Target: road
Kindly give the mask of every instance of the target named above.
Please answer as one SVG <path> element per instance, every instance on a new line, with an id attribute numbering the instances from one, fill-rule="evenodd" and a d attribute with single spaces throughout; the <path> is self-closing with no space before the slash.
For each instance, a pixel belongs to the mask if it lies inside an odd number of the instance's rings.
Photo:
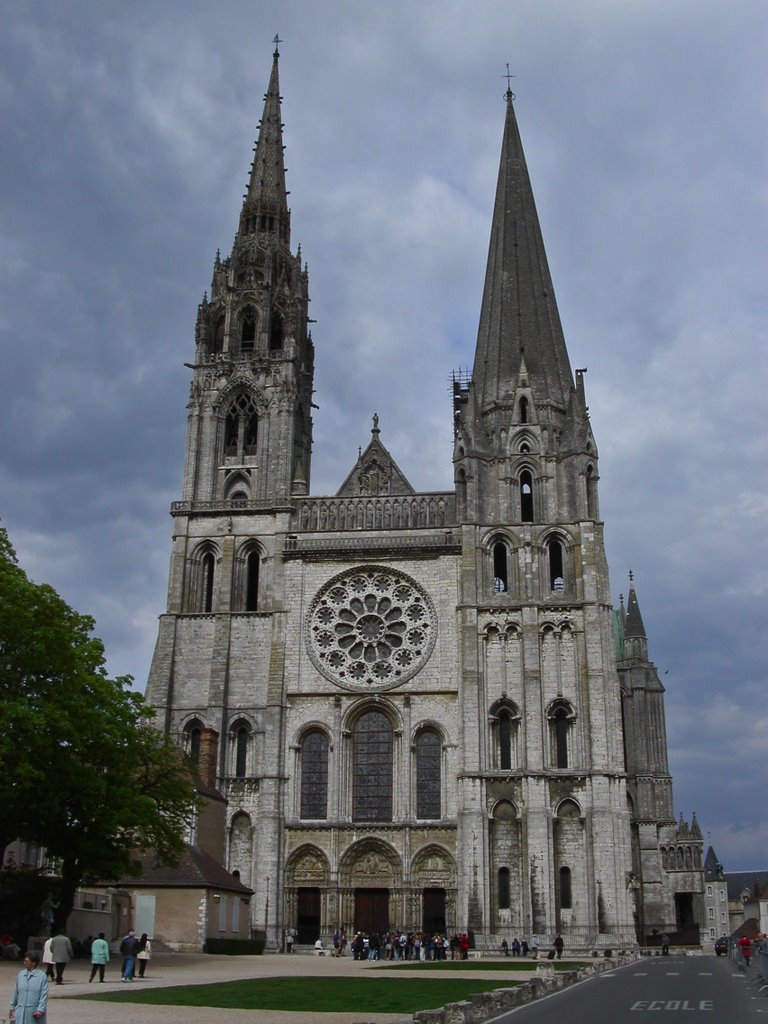
<path id="1" fill-rule="evenodd" d="M 684 1021 L 701 1024 L 768 1024 L 768 990 L 759 993 L 754 964 L 745 974 L 735 969 L 727 957 L 713 956 L 675 956 L 647 958 L 591 978 L 570 988 L 493 1019 L 492 1024 L 550 1024 L 554 1021 L 570 1024 L 640 1024 Z"/>

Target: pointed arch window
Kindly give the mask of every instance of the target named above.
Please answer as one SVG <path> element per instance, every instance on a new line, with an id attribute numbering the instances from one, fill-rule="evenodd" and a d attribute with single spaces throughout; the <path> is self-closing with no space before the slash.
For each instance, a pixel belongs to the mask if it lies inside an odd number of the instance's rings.
<path id="1" fill-rule="evenodd" d="M 218 353 L 223 350 L 225 321 L 223 316 L 219 316 L 213 326 L 211 345 L 211 353 Z"/>
<path id="2" fill-rule="evenodd" d="M 525 470 L 520 473 L 520 509 L 522 522 L 534 522 L 533 494 L 533 483 L 530 471 Z"/>
<path id="3" fill-rule="evenodd" d="M 353 821 L 392 821 L 393 734 L 390 719 L 383 713 L 376 710 L 366 711 L 357 721 L 353 731 Z"/>
<path id="4" fill-rule="evenodd" d="M 442 746 L 438 733 L 433 729 L 423 729 L 416 738 L 416 815 L 418 819 L 437 820 L 441 818 L 441 768 Z"/>
<path id="5" fill-rule="evenodd" d="M 522 396 L 519 401 L 519 421 L 522 425 L 528 423 L 528 399 L 524 396 Z"/>
<path id="6" fill-rule="evenodd" d="M 597 485 L 597 477 L 594 466 L 591 464 L 587 467 L 586 480 L 587 514 L 589 518 L 594 519 L 598 518 Z"/>
<path id="7" fill-rule="evenodd" d="M 457 514 L 460 520 L 466 515 L 467 497 L 467 483 L 465 470 L 463 468 L 458 471 L 456 478 L 456 492 Z"/>
<path id="8" fill-rule="evenodd" d="M 300 817 L 304 819 L 323 820 L 327 818 L 328 773 L 328 760 L 329 746 L 327 736 L 318 728 L 305 733 L 301 745 L 301 796 Z"/>

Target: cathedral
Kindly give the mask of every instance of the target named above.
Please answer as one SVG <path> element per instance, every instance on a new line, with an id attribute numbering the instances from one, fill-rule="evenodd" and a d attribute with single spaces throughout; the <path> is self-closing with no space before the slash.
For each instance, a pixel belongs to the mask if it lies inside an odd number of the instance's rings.
<path id="1" fill-rule="evenodd" d="M 700 826 L 674 818 L 661 681 L 653 665 L 633 581 L 626 601 L 613 610 L 599 508 L 598 451 L 587 411 L 583 371 L 570 367 L 511 94 L 507 91 L 500 164 L 473 368 L 452 378 L 454 487 L 441 493 L 416 490 L 386 447 L 376 416 L 354 467 L 342 467 L 335 495 L 311 494 L 314 347 L 310 330 L 308 269 L 291 247 L 276 50 L 233 251 L 215 260 L 211 290 L 198 307 L 181 500 L 172 503 L 173 534 L 167 609 L 162 617 L 146 695 L 162 728 L 175 738 L 226 799 L 225 867 L 253 890 L 250 927 L 277 950 L 289 929 L 305 944 L 343 930 L 469 932 L 481 949 L 498 946 L 502 939 L 563 936 L 568 947 L 627 947 L 665 932 L 699 943 L 703 889 Z"/>

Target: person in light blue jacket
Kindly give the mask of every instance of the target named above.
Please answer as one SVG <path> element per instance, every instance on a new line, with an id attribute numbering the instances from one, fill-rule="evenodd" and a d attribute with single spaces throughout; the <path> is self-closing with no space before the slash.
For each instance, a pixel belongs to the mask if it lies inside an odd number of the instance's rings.
<path id="1" fill-rule="evenodd" d="M 98 970 L 100 982 L 103 983 L 105 979 L 105 967 L 110 958 L 109 946 L 105 939 L 105 934 L 100 932 L 97 939 L 93 940 L 91 947 L 91 971 L 89 979 L 89 983 L 93 981 Z"/>
<path id="2" fill-rule="evenodd" d="M 24 962 L 24 969 L 17 975 L 13 992 L 9 1006 L 9 1020 L 15 1024 L 46 1024 L 46 1011 L 48 995 L 48 978 L 44 971 L 39 969 L 40 955 L 36 950 L 25 953 Z"/>

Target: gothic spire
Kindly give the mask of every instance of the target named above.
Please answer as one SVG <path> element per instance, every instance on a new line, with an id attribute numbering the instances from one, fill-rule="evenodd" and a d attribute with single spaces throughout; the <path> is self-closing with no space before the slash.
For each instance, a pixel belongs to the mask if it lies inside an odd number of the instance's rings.
<path id="1" fill-rule="evenodd" d="M 625 638 L 638 638 L 647 639 L 646 633 L 638 603 L 632 573 L 630 573 L 630 579 L 624 632 Z"/>
<path id="2" fill-rule="evenodd" d="M 283 156 L 283 142 L 278 68 L 279 54 L 276 37 L 272 68 L 257 140 L 246 193 L 241 214 L 240 227 L 241 234 L 251 231 L 274 231 L 279 240 L 289 243 L 289 215 Z"/>
<path id="3" fill-rule="evenodd" d="M 497 403 L 512 400 L 523 363 L 537 407 L 551 402 L 564 409 L 574 384 L 550 275 L 530 180 L 515 115 L 512 92 L 508 89 L 506 96 L 506 117 L 473 373 L 475 399 L 479 411 L 484 412 Z"/>

